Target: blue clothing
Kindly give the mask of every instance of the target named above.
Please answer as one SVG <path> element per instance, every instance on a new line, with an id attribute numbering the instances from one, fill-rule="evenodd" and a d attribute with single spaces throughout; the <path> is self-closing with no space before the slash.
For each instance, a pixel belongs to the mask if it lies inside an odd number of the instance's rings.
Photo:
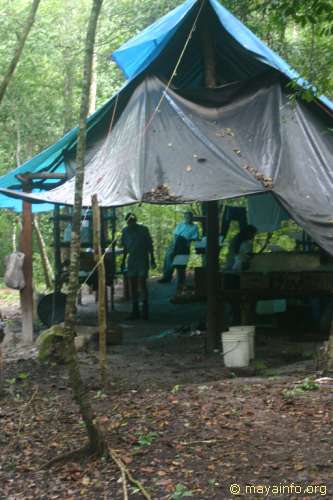
<path id="1" fill-rule="evenodd" d="M 173 261 L 176 255 L 188 255 L 190 252 L 190 242 L 199 239 L 199 232 L 198 227 L 195 223 L 182 222 L 177 225 L 173 232 L 174 240 L 171 245 L 167 249 L 164 261 L 163 275 L 163 279 L 167 281 L 171 281 L 174 269 Z M 186 265 L 181 267 L 186 268 Z"/>
<path id="2" fill-rule="evenodd" d="M 199 238 L 199 232 L 198 227 L 196 224 L 192 223 L 182 222 L 177 225 L 172 234 L 176 237 L 180 236 L 184 238 L 190 242 L 191 241 L 198 240 Z"/>

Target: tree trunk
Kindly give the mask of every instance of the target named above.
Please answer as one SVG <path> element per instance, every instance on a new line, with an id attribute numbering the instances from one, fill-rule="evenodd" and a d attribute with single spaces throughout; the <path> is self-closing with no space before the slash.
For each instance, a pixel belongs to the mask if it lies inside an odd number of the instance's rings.
<path id="1" fill-rule="evenodd" d="M 15 214 L 12 221 L 12 251 L 15 252 L 17 251 L 17 220 Z"/>
<path id="2" fill-rule="evenodd" d="M 95 112 L 96 108 L 97 88 L 97 58 L 96 53 L 95 51 L 93 55 L 92 66 L 92 79 L 90 88 L 89 109 L 89 115 Z"/>
<path id="3" fill-rule="evenodd" d="M 0 85 L 0 104 L 1 104 L 7 88 L 14 73 L 21 56 L 27 38 L 35 20 L 36 14 L 41 0 L 33 0 L 31 10 L 24 27 L 21 36 L 18 41 L 13 57 L 6 72 Z"/>
<path id="4" fill-rule="evenodd" d="M 75 332 L 76 300 L 79 284 L 80 232 L 82 200 L 84 177 L 84 166 L 86 146 L 87 118 L 89 107 L 89 93 L 91 81 L 93 53 L 96 33 L 97 23 L 103 0 L 93 0 L 89 21 L 86 39 L 83 84 L 81 102 L 76 162 L 75 193 L 74 210 L 72 224 L 72 233 L 68 292 L 65 316 L 64 337 L 66 344 L 66 363 L 68 368 L 70 383 L 74 394 L 74 398 L 78 405 L 87 430 L 89 442 L 89 451 L 102 456 L 106 451 L 106 445 L 104 437 L 94 420 L 94 415 L 91 403 L 81 377 L 74 341 Z"/>
<path id="5" fill-rule="evenodd" d="M 45 282 L 47 289 L 51 290 L 52 286 L 53 276 L 52 268 L 47 254 L 46 245 L 43 237 L 39 227 L 38 220 L 36 214 L 33 218 L 33 227 L 35 231 L 40 252 L 42 264 L 43 269 L 45 278 Z"/>
<path id="6" fill-rule="evenodd" d="M 21 133 L 20 118 L 18 110 L 15 110 L 15 116 L 16 136 L 16 163 L 18 167 L 21 163 Z"/>
<path id="7" fill-rule="evenodd" d="M 72 128 L 73 124 L 73 81 L 74 77 L 73 64 L 74 62 L 70 52 L 70 49 L 66 47 L 63 54 L 64 64 L 64 71 L 63 94 L 64 116 L 64 133 L 66 133 Z"/>
<path id="8" fill-rule="evenodd" d="M 63 19 L 62 34 L 65 44 L 62 52 L 63 60 L 63 69 L 64 73 L 63 82 L 63 107 L 64 129 L 64 133 L 66 133 L 75 125 L 74 114 L 74 86 L 76 57 L 73 53 L 73 48 L 68 35 L 71 33 L 74 20 L 73 10 L 67 9 L 65 4 L 66 14 Z"/>
<path id="9" fill-rule="evenodd" d="M 107 328 L 106 305 L 106 285 L 104 260 L 101 249 L 101 218 L 100 209 L 98 203 L 97 195 L 93 195 L 92 198 L 93 222 L 93 238 L 95 261 L 97 265 L 98 277 L 98 313 L 99 335 L 99 348 L 100 366 L 101 382 L 104 388 L 106 387 L 107 379 L 107 361 L 106 342 Z"/>

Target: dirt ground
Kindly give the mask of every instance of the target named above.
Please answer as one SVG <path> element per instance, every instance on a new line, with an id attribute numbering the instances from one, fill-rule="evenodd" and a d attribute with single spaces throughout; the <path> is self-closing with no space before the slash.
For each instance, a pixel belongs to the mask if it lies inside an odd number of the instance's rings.
<path id="1" fill-rule="evenodd" d="M 205 353 L 205 339 L 202 329 L 205 311 L 204 304 L 171 305 L 169 299 L 173 285 L 163 286 L 152 283 L 151 321 L 127 322 L 129 304 L 117 300 L 113 320 L 122 326 L 123 345 L 108 347 L 109 385 L 106 391 L 101 391 L 98 369 L 98 354 L 94 342 L 80 356 L 82 371 L 100 425 L 106 434 L 110 446 L 115 450 L 132 473 L 150 493 L 152 499 L 180 499 L 190 497 L 195 499 L 270 498 L 294 499 L 333 498 L 332 420 L 332 405 L 333 379 L 319 379 L 314 353 L 321 343 L 314 333 L 294 336 L 263 325 L 257 332 L 256 360 L 248 369 L 231 370 L 224 367 L 219 351 L 208 357 Z M 65 451 L 78 449 L 85 441 L 85 432 L 76 407 L 72 400 L 65 371 L 61 366 L 43 366 L 36 360 L 36 348 L 25 348 L 19 343 L 20 331 L 19 317 L 15 301 L 5 306 L 2 300 L 1 307 L 9 318 L 4 349 L 4 394 L 0 402 L 0 499 L 123 499 L 123 493 L 120 471 L 112 460 L 71 461 L 47 471 L 44 464 Z M 95 305 L 91 297 L 84 296 L 84 305 L 79 309 L 80 323 L 93 326 L 95 322 Z M 133 485 L 128 484 L 129 499 L 143 498 Z"/>

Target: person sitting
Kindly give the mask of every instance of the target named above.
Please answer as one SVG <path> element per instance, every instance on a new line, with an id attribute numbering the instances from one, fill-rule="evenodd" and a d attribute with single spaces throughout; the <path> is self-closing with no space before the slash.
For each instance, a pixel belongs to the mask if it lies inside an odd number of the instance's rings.
<path id="1" fill-rule="evenodd" d="M 171 244 L 167 249 L 164 261 L 163 276 L 159 281 L 159 283 L 170 283 L 172 279 L 174 269 L 177 269 L 177 289 L 181 290 L 185 284 L 186 274 L 186 269 L 191 242 L 199 239 L 199 233 L 198 226 L 193 222 L 194 217 L 192 211 L 186 211 L 184 214 L 184 221 L 178 224 L 177 225 L 173 232 L 173 240 Z"/>
<path id="2" fill-rule="evenodd" d="M 247 225 L 232 239 L 229 246 L 229 250 L 226 261 L 225 270 L 230 271 L 234 271 L 238 272 L 245 271 L 249 268 L 250 264 L 250 260 L 252 256 L 253 252 L 253 241 L 257 232 L 257 228 L 251 225 Z"/>
<path id="3" fill-rule="evenodd" d="M 132 313 L 129 319 L 136 319 L 140 317 L 139 300 L 139 293 L 141 289 L 143 303 L 142 304 L 142 319 L 148 319 L 148 292 L 147 281 L 150 265 L 153 269 L 156 267 L 154 255 L 154 251 L 152 239 L 149 231 L 147 227 L 137 223 L 137 219 L 134 213 L 128 213 L 125 218 L 127 225 L 122 231 L 121 242 L 124 249 L 123 258 L 121 268 L 124 273 L 127 262 L 127 274 L 129 281 L 132 300 Z"/>

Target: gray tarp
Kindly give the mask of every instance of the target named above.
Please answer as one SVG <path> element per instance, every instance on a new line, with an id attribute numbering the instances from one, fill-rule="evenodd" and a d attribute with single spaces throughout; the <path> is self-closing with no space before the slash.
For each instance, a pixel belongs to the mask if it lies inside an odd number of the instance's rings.
<path id="1" fill-rule="evenodd" d="M 266 81 L 250 82 L 245 87 L 238 84 L 226 86 L 220 89 L 185 98 L 170 90 L 164 91 L 165 85 L 155 77 L 148 77 L 138 85 L 115 125 L 86 167 L 83 203 L 90 206 L 92 194 L 97 193 L 100 206 L 118 206 L 142 201 L 160 203 L 179 203 L 229 198 L 268 191 L 272 192 L 298 223 L 324 248 L 333 254 L 333 135 L 328 126 L 332 121 L 313 104 L 290 100 L 281 81 L 271 75 Z M 18 195 L 34 201 L 45 201 L 62 204 L 73 204 L 74 178 L 50 192 L 33 195 Z"/>

